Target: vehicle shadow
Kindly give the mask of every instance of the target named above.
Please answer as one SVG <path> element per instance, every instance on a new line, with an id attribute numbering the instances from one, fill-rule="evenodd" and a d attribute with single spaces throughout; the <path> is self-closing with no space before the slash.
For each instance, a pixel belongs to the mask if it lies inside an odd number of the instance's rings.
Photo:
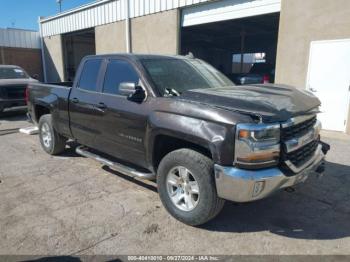
<path id="1" fill-rule="evenodd" d="M 121 262 L 122 260 L 113 256 L 101 255 L 93 257 L 92 257 L 85 255 L 79 256 L 81 255 L 75 256 L 70 256 L 66 255 L 68 256 L 57 256 L 43 257 L 35 258 L 21 259 L 17 261 L 28 262 L 54 262 L 58 261 L 69 262 L 91 261 L 104 261 L 117 262 Z"/>
<path id="2" fill-rule="evenodd" d="M 78 262 L 82 261 L 79 257 L 69 256 L 53 256 L 49 257 L 46 257 L 32 258 L 21 260 L 23 262 L 54 262 L 58 261 L 71 262 Z"/>
<path id="3" fill-rule="evenodd" d="M 76 153 L 76 148 L 80 145 L 74 141 L 68 141 L 67 144 L 65 151 L 60 154 L 60 157 L 71 157 L 78 158 L 82 157 L 82 156 Z"/>
<path id="4" fill-rule="evenodd" d="M 283 191 L 267 199 L 255 202 L 243 204 L 238 204 L 230 202 L 226 203 L 224 208 L 217 218 L 202 226 L 201 228 L 209 231 L 230 232 L 240 233 L 245 232 L 253 232 L 268 231 L 275 234 L 291 238 L 327 240 L 343 238 L 350 236 L 350 196 L 349 192 L 350 184 L 350 166 L 342 165 L 328 162 L 326 172 L 323 178 L 319 179 L 315 177 L 312 178 L 304 184 L 296 187 L 295 193 L 290 193 Z"/>
<path id="5" fill-rule="evenodd" d="M 102 169 L 119 177 L 123 179 L 133 183 L 139 186 L 143 187 L 156 193 L 158 192 L 156 184 L 151 181 L 144 181 L 136 179 L 127 175 L 125 175 L 114 170 L 107 166 L 103 166 Z"/>
<path id="6" fill-rule="evenodd" d="M 256 232 L 266 231 L 289 238 L 317 240 L 327 240 L 345 238 L 350 236 L 350 175 L 350 166 L 327 162 L 326 165 L 326 172 L 322 178 L 312 177 L 305 183 L 295 187 L 295 192 L 280 191 L 270 198 L 254 202 L 240 204 L 227 201 L 223 210 L 217 217 L 199 228 L 210 231 L 239 233 Z M 102 166 L 102 169 L 123 179 L 142 187 L 157 193 L 157 187 L 155 183 L 151 181 L 142 181 L 120 173 L 107 166 Z M 75 151 L 76 143 L 71 142 L 70 147 L 64 155 L 69 156 L 80 157 Z"/>
<path id="7" fill-rule="evenodd" d="M 125 175 L 116 171 L 109 167 L 104 165 L 102 165 L 102 169 L 106 171 L 123 179 L 133 183 L 157 193 L 157 189 L 156 184 L 152 181 L 145 181 L 136 179 L 127 175 Z M 62 154 L 61 152 L 60 157 L 73 157 L 82 158 L 84 157 L 76 153 L 76 148 L 80 145 L 74 141 L 69 141 L 68 140 L 66 149 Z"/>

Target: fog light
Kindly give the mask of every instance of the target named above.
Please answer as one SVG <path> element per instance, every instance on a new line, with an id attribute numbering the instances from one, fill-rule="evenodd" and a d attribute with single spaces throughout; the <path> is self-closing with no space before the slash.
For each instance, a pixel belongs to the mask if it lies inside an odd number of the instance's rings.
<path id="1" fill-rule="evenodd" d="M 264 189 L 265 183 L 264 181 L 258 181 L 260 182 L 256 182 L 254 185 L 253 192 L 253 197 L 255 197 L 259 195 Z"/>

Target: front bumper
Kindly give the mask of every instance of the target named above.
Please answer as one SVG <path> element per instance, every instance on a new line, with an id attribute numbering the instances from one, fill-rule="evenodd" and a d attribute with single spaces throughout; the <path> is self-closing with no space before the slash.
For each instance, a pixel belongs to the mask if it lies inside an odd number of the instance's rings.
<path id="1" fill-rule="evenodd" d="M 317 148 L 314 155 L 310 160 L 308 166 L 298 173 L 288 177 L 282 170 L 277 167 L 259 170 L 247 170 L 234 167 L 221 166 L 216 164 L 214 167 L 217 192 L 219 197 L 228 200 L 236 202 L 248 202 L 258 200 L 266 197 L 281 189 L 289 187 L 303 182 L 311 175 L 317 173 L 322 173 L 324 169 L 324 158 L 329 146 L 322 143 L 320 143 Z"/>

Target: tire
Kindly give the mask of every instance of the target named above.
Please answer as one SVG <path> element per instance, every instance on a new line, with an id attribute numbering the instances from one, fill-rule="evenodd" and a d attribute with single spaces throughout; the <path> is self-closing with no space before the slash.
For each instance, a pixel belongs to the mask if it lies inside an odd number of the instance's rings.
<path id="1" fill-rule="evenodd" d="M 41 145 L 45 152 L 51 155 L 57 155 L 61 153 L 65 150 L 66 142 L 66 138 L 65 138 L 58 133 L 57 132 L 53 127 L 52 122 L 52 118 L 50 114 L 46 114 L 41 117 L 39 121 L 39 137 Z"/>
<path id="2" fill-rule="evenodd" d="M 161 200 L 167 211 L 176 219 L 186 224 L 193 226 L 198 226 L 203 224 L 214 218 L 223 208 L 225 201 L 217 196 L 216 188 L 214 178 L 213 161 L 207 157 L 195 151 L 188 149 L 180 149 L 167 154 L 161 161 L 158 169 L 157 176 L 158 192 Z M 182 174 L 186 173 L 185 177 L 189 177 L 188 183 L 182 183 Z M 173 185 L 175 180 L 179 185 Z M 197 197 L 195 192 L 198 192 Z M 178 179 L 180 177 L 180 183 Z"/>

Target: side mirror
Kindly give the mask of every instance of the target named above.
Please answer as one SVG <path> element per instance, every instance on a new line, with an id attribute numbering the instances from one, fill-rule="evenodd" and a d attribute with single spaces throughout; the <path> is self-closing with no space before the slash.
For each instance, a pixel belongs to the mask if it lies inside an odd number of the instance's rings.
<path id="1" fill-rule="evenodd" d="M 124 96 L 128 96 L 129 98 L 129 96 L 134 94 L 136 90 L 136 84 L 132 82 L 122 82 L 121 84 L 120 82 L 119 89 L 119 94 Z"/>
<path id="2" fill-rule="evenodd" d="M 119 94 L 122 95 L 127 96 L 128 98 L 128 100 L 139 103 L 142 103 L 146 97 L 146 95 L 145 91 L 141 86 L 137 85 L 133 82 L 124 82 L 119 84 Z"/>

